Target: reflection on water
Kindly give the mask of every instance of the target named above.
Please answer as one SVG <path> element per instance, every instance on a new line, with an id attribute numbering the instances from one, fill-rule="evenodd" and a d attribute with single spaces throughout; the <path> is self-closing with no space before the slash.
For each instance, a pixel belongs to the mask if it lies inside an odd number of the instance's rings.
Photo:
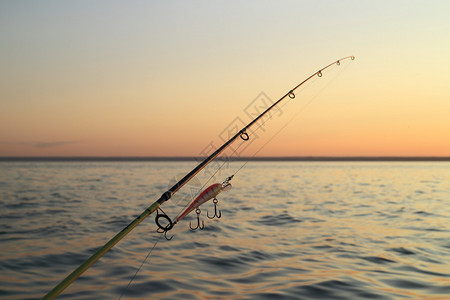
<path id="1" fill-rule="evenodd" d="M 155 297 L 162 299 L 244 298 L 248 299 L 299 298 L 353 299 L 358 298 L 421 298 L 448 299 L 450 291 L 450 164 L 446 162 L 369 162 L 250 162 L 233 180 L 233 189 L 218 196 L 222 219 L 206 219 L 206 211 L 214 212 L 213 202 L 202 205 L 205 230 L 189 231 L 189 221 L 195 221 L 195 214 L 184 219 L 170 232 L 176 235 L 172 241 L 161 239 L 128 288 L 128 284 L 158 238 L 153 216 L 149 217 L 63 293 L 65 298 L 140 298 Z M 195 162 L 51 162 L 1 162 L 0 167 L 0 298 L 40 298 L 146 208 L 166 190 L 174 176 L 188 172 Z M 194 185 L 164 204 L 164 211 L 171 216 L 178 214 L 206 178 L 201 177 Z M 216 180 L 220 182 L 240 167 L 242 163 L 234 162 L 222 171 L 223 177 Z"/>

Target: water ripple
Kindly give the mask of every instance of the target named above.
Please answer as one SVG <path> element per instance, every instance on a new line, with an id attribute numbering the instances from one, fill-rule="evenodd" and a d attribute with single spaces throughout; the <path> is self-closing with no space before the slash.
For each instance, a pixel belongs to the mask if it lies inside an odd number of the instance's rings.
<path id="1" fill-rule="evenodd" d="M 450 165 L 433 163 L 308 163 L 262 162 L 249 165 L 241 171 L 231 191 L 220 195 L 221 219 L 209 220 L 203 215 L 205 230 L 190 231 L 189 221 L 196 222 L 195 214 L 173 228 L 173 241 L 161 240 L 152 248 L 160 236 L 155 232 L 154 215 L 148 218 L 78 279 L 61 297 L 71 299 L 116 299 L 120 297 L 142 299 L 371 299 L 447 299 L 450 295 L 450 251 L 449 236 L 450 202 Z M 0 299 L 38 299 L 103 245 L 164 192 L 174 175 L 187 172 L 193 163 L 180 162 L 118 163 L 108 162 L 62 163 L 0 163 Z M 164 211 L 171 217 L 180 212 L 175 199 L 164 204 Z M 127 289 L 128 283 L 142 264 L 141 270 Z M 229 169 L 237 169 L 240 165 L 232 162 Z M 213 206 L 205 204 L 204 213 Z"/>
<path id="2" fill-rule="evenodd" d="M 283 214 L 275 215 L 266 215 L 260 218 L 259 220 L 255 221 L 256 223 L 268 226 L 283 226 L 290 225 L 295 226 L 294 223 L 298 223 L 303 221 L 302 220 L 294 218 L 287 213 L 281 213 Z"/>

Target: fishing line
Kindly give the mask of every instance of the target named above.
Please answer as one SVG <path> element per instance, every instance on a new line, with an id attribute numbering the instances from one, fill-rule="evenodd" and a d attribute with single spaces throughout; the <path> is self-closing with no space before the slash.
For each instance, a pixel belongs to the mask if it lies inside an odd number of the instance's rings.
<path id="1" fill-rule="evenodd" d="M 347 65 L 343 68 L 333 77 L 304 105 L 284 124 L 278 129 L 276 133 L 271 136 L 258 150 L 254 152 L 252 156 L 243 163 L 233 174 L 234 176 L 242 169 L 246 166 L 250 159 L 254 157 L 274 139 L 279 134 L 302 112 L 327 88 L 336 80 L 349 65 Z M 129 282 L 122 294 L 120 295 L 119 300 L 120 300 L 144 265 L 160 240 L 164 233 L 163 231 L 153 245 L 137 270 Z M 196 194 L 192 198 L 178 213 L 175 217 L 175 220 L 181 214 L 193 199 L 195 199 L 204 188 L 215 176 L 223 167 L 228 161 L 224 160 L 223 162 L 215 171 L 205 182 Z M 259 131 L 262 127 L 266 125 L 266 119 L 260 123 L 258 123 L 258 127 L 255 128 L 252 133 L 254 134 Z M 234 148 L 230 156 L 233 157 L 233 156 L 246 141 L 247 140 L 242 140 L 236 148 Z M 280 109 L 289 103 L 287 102 L 282 105 Z M 272 119 L 272 116 L 268 117 Z"/>
<path id="2" fill-rule="evenodd" d="M 150 249 L 146 257 L 145 257 L 143 261 L 130 280 L 128 284 L 118 299 L 120 300 L 129 287 L 136 277 L 138 273 L 146 262 L 152 252 L 153 251 L 163 235 L 163 233 L 161 233 L 158 238 L 154 244 Z"/>
<path id="3" fill-rule="evenodd" d="M 161 205 L 168 201 L 179 190 L 211 162 L 221 155 L 225 150 L 239 138 L 243 140 L 242 144 L 250 138 L 247 131 L 259 122 L 265 116 L 287 98 L 294 99 L 296 90 L 315 77 L 322 77 L 324 71 L 334 65 L 340 65 L 341 61 L 350 59 L 354 60 L 355 56 L 347 56 L 331 63 L 312 74 L 294 87 L 250 122 L 244 127 L 230 138 L 189 172 L 181 179 L 176 182 L 172 187 L 167 190 L 155 201 L 140 214 L 135 218 L 124 228 L 114 236 L 61 281 L 43 297 L 44 300 L 53 299 L 61 293 L 89 268 L 102 257 L 146 218 L 155 212 L 158 214 L 155 220 L 159 228 L 163 231 L 158 239 L 150 250 L 148 256 L 153 250 L 163 234 L 167 239 L 166 234 L 173 226 L 171 219 L 163 212 L 159 214 Z M 252 155 L 254 156 L 258 153 L 305 108 L 303 107 L 283 126 L 259 149 Z M 214 185 L 202 192 L 209 193 L 207 192 L 219 193 L 221 190 L 213 190 L 219 188 L 220 184 Z M 162 226 L 157 222 L 162 217 L 169 221 L 170 225 Z M 221 184 L 227 184 L 232 177 L 231 175 Z M 210 200 L 199 198 L 199 203 L 197 207 L 201 205 L 200 200 L 206 201 Z M 138 272 L 148 258 L 147 256 L 138 270 Z M 246 162 L 236 173 L 246 165 Z M 197 198 L 191 205 L 196 204 Z M 200 212 L 198 208 L 197 220 Z M 227 188 L 222 186 L 220 189 Z M 132 279 L 136 277 L 137 272 Z"/>

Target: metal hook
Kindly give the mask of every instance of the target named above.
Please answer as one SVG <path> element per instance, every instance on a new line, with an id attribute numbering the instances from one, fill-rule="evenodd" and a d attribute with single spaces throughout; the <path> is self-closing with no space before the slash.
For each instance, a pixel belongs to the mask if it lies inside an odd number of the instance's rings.
<path id="1" fill-rule="evenodd" d="M 173 236 L 173 235 L 169 238 L 168 239 L 167 234 L 168 230 L 164 230 L 159 228 L 156 230 L 158 233 L 164 233 L 164 236 L 166 240 L 172 240 Z"/>
<path id="2" fill-rule="evenodd" d="M 169 238 L 167 236 L 167 232 L 173 228 L 174 224 L 172 221 L 162 209 L 158 209 L 157 211 L 157 215 L 155 218 L 155 223 L 156 223 L 158 227 L 156 231 L 159 233 L 164 233 L 164 238 L 165 236 L 166 240 L 170 240 L 174 237 L 173 236 Z M 159 219 L 162 218 L 163 218 L 168 221 L 168 225 L 164 226 L 159 223 Z M 159 213 L 159 210 L 161 210 L 162 214 Z"/>
<path id="3" fill-rule="evenodd" d="M 289 97 L 289 98 L 294 99 L 295 97 L 295 93 L 294 95 L 293 91 L 291 91 L 288 93 Z"/>
<path id="4" fill-rule="evenodd" d="M 195 230 L 199 228 L 201 230 L 205 229 L 204 228 L 204 222 L 202 219 L 202 225 L 200 225 L 200 220 L 199 218 L 201 211 L 198 207 L 196 210 L 197 218 L 197 226 L 193 228 L 191 225 L 191 221 L 189 227 L 190 225 L 191 230 Z"/>
<path id="5" fill-rule="evenodd" d="M 320 69 L 317 73 L 318 78 L 319 77 L 322 77 L 322 73 Z"/>
<path id="6" fill-rule="evenodd" d="M 214 214 L 211 218 L 209 215 L 209 212 L 207 212 L 207 217 L 210 219 L 212 219 L 216 217 L 219 218 L 221 218 L 221 212 L 219 209 L 219 214 L 217 214 L 217 205 L 218 201 L 215 197 L 213 200 L 215 213 Z"/>

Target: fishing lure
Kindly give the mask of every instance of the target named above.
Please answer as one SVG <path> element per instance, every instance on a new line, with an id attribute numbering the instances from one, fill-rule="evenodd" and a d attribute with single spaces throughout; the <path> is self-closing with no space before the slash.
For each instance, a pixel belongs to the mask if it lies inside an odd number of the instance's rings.
<path id="1" fill-rule="evenodd" d="M 197 216 L 197 226 L 193 228 L 190 223 L 190 227 L 193 231 L 198 228 L 203 229 L 204 227 L 204 223 L 202 220 L 202 225 L 200 225 L 200 220 L 199 218 L 201 211 L 199 207 L 204 203 L 212 199 L 213 199 L 214 206 L 215 212 L 211 218 L 207 212 L 208 219 L 212 219 L 216 217 L 219 218 L 221 217 L 221 211 L 218 212 L 217 207 L 218 201 L 216 197 L 219 194 L 223 191 L 227 191 L 231 189 L 232 185 L 227 180 L 222 183 L 216 183 L 210 186 L 197 196 L 195 200 L 194 199 L 187 209 L 179 216 L 178 216 L 174 223 L 175 224 L 186 216 L 195 209 Z"/>
<path id="2" fill-rule="evenodd" d="M 155 221 L 158 227 L 157 232 L 164 233 L 164 235 L 167 240 L 171 240 L 173 237 L 167 238 L 167 232 L 173 228 L 179 221 L 185 217 L 190 213 L 195 210 L 197 217 L 197 225 L 194 227 L 192 227 L 191 222 L 189 226 L 192 230 L 200 229 L 204 229 L 204 223 L 203 219 L 200 225 L 200 217 L 201 211 L 199 207 L 206 202 L 213 199 L 214 207 L 214 215 L 210 217 L 208 212 L 206 216 L 210 219 L 217 218 L 221 218 L 221 211 L 217 209 L 218 200 L 216 198 L 221 192 L 230 190 L 232 186 L 230 182 L 234 175 L 232 175 L 226 179 L 223 183 L 216 183 L 210 186 L 201 192 L 181 214 L 173 222 L 159 207 Z M 161 218 L 165 219 L 165 223 L 161 225 L 160 220 Z M 161 214 L 159 210 L 162 212 Z"/>

